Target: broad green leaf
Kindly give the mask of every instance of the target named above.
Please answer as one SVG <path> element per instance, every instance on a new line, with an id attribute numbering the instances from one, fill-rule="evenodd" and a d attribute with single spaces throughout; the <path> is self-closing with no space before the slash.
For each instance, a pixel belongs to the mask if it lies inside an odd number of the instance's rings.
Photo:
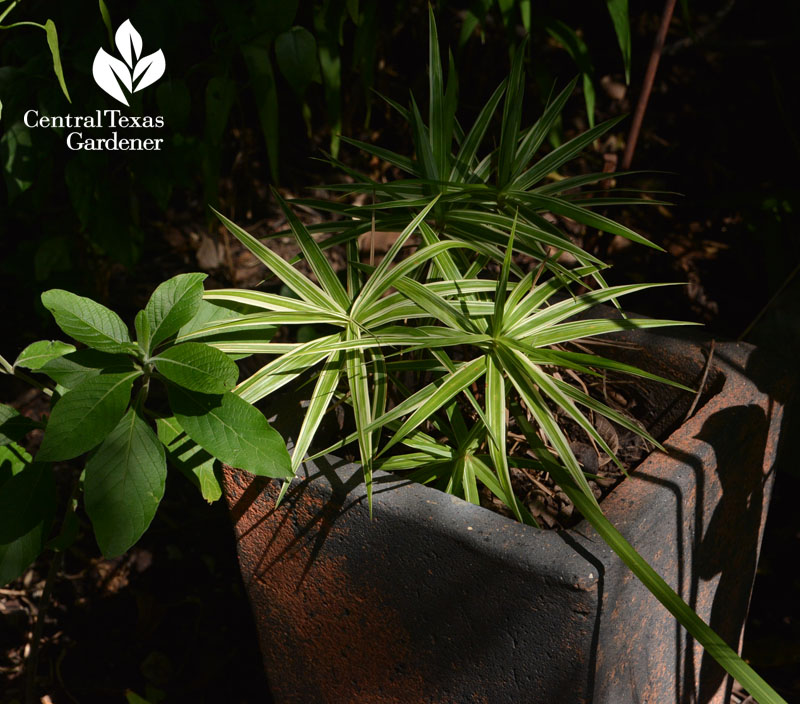
<path id="1" fill-rule="evenodd" d="M 0 448 L 21 441 L 27 433 L 37 427 L 39 427 L 37 423 L 21 414 L 14 408 L 5 404 L 0 404 Z"/>
<path id="2" fill-rule="evenodd" d="M 148 351 L 150 348 L 150 343 L 152 335 L 147 314 L 145 310 L 141 310 L 135 315 L 134 326 L 136 334 L 137 343 L 143 350 Z"/>
<path id="3" fill-rule="evenodd" d="M 11 477 L 15 476 L 32 463 L 31 455 L 22 447 L 15 442 L 10 442 L 0 447 L 0 485 Z"/>
<path id="4" fill-rule="evenodd" d="M 221 474 L 217 460 L 204 450 L 186 435 L 174 417 L 156 419 L 158 438 L 166 448 L 169 463 L 180 471 L 197 487 L 206 501 L 212 503 L 220 499 L 222 495 Z"/>
<path id="5" fill-rule="evenodd" d="M 21 120 L 6 127 L 4 132 L 0 138 L 0 159 L 3 163 L 8 193 L 9 201 L 31 187 L 36 177 L 33 142 L 30 129 Z"/>
<path id="6" fill-rule="evenodd" d="M 144 310 L 149 339 L 145 349 L 149 353 L 162 342 L 177 332 L 182 327 L 188 324 L 199 310 L 203 294 L 203 283 L 207 274 L 197 273 L 189 273 L 176 276 L 160 284 L 153 293 Z"/>
<path id="7" fill-rule="evenodd" d="M 86 463 L 84 485 L 86 511 L 91 521 L 98 544 L 103 555 L 108 558 L 122 554 L 135 544 L 150 524 L 164 494 L 166 477 L 166 460 L 163 446 L 147 423 L 131 407 Z"/>
<path id="8" fill-rule="evenodd" d="M 341 92 L 342 74 L 341 70 L 342 60 L 340 47 L 343 43 L 343 32 L 344 16 L 340 6 L 326 2 L 326 11 L 314 13 L 314 26 L 318 47 L 318 67 L 314 65 L 315 74 L 314 78 L 321 77 L 326 101 L 327 121 L 331 130 L 330 150 L 333 157 L 338 157 L 340 139 L 339 136 L 342 130 L 341 115 Z M 311 124 L 307 117 L 306 124 Z"/>
<path id="9" fill-rule="evenodd" d="M 56 489 L 50 465 L 42 463 L 31 463 L 26 465 L 3 483 L 0 493 L 0 544 L 10 543 L 28 533 L 39 523 L 53 516 L 56 505 Z M 7 453 L 12 448 L 6 447 Z"/>
<path id="10" fill-rule="evenodd" d="M 212 145 L 219 145 L 225 132 L 225 128 L 227 124 L 230 111 L 236 96 L 236 86 L 230 78 L 222 76 L 213 76 L 207 83 L 205 95 L 205 140 Z"/>
<path id="11" fill-rule="evenodd" d="M 0 524 L 6 537 L 15 536 L 0 545 L 0 585 L 4 585 L 22 575 L 28 567 L 42 551 L 52 521 L 56 503 L 55 486 L 50 468 L 46 465 L 32 464 L 30 456 L 19 446 L 12 444 L 0 447 L 0 503 L 4 504 L 0 510 Z"/>
<path id="12" fill-rule="evenodd" d="M 20 354 L 15 361 L 14 366 L 37 370 L 50 361 L 77 350 L 74 346 L 63 342 L 42 340 L 28 345 Z"/>
<path id="13" fill-rule="evenodd" d="M 57 534 L 50 538 L 45 544 L 45 548 L 59 552 L 64 551 L 71 547 L 79 536 L 80 524 L 75 512 L 77 500 L 72 500 L 64 516 Z"/>
<path id="14" fill-rule="evenodd" d="M 37 461 L 56 461 L 70 459 L 90 450 L 97 445 L 116 427 L 128 404 L 134 380 L 142 374 L 138 370 L 128 373 L 102 374 L 88 378 L 58 400 L 54 406 L 36 457 Z"/>
<path id="15" fill-rule="evenodd" d="M 230 392 L 219 395 L 200 394 L 170 384 L 168 390 L 170 406 L 176 419 L 188 436 L 219 460 L 234 467 L 262 476 L 285 478 L 293 476 L 290 459 L 284 442 L 278 433 L 271 427 L 262 413 L 238 396 Z"/>
<path id="16" fill-rule="evenodd" d="M 157 370 L 165 377 L 174 383 L 194 391 L 209 394 L 220 394 L 233 388 L 238 378 L 239 371 L 237 366 L 225 353 L 201 343 L 187 342 L 166 349 L 153 358 Z"/>
<path id="17" fill-rule="evenodd" d="M 287 0 L 283 2 L 275 2 L 257 3 L 254 7 L 253 19 L 254 29 L 267 32 L 270 39 L 289 29 L 292 25 L 298 10 L 299 0 Z"/>
<path id="18" fill-rule="evenodd" d="M 279 35 L 275 40 L 275 52 L 279 68 L 295 93 L 299 96 L 303 95 L 308 85 L 319 71 L 317 60 L 317 45 L 314 36 L 306 29 L 298 25 Z"/>
<path id="19" fill-rule="evenodd" d="M 225 306 L 215 304 L 216 297 L 209 291 L 204 294 L 204 299 L 201 303 L 197 312 L 190 322 L 181 327 L 176 338 L 179 342 L 185 336 L 192 332 L 203 328 L 213 323 L 233 318 L 241 317 L 240 313 Z M 261 292 L 237 291 L 242 294 L 251 293 L 259 293 Z M 221 295 L 220 300 L 224 300 Z M 218 290 L 212 293 L 218 293 Z"/>
<path id="20" fill-rule="evenodd" d="M 43 293 L 41 297 L 42 303 L 53 315 L 60 328 L 71 337 L 95 349 L 111 353 L 130 353 L 136 350 L 130 339 L 127 327 L 118 315 L 104 306 L 90 299 L 59 289 L 52 289 Z"/>
<path id="21" fill-rule="evenodd" d="M 272 180 L 277 183 L 279 179 L 279 159 L 280 145 L 279 122 L 279 109 L 277 83 L 270 55 L 270 44 L 258 43 L 254 42 L 242 45 L 241 49 L 244 60 L 250 74 L 252 86 L 252 93 L 255 100 L 260 124 L 267 148 L 267 152 Z M 284 3 L 262 3 L 257 7 L 260 9 L 274 5 L 284 5 Z"/>
<path id="22" fill-rule="evenodd" d="M 70 389 L 89 378 L 104 373 L 119 373 L 133 370 L 133 364 L 131 358 L 122 354 L 111 354 L 92 349 L 83 349 L 52 360 L 43 365 L 39 371 L 46 374 L 61 386 Z"/>
<path id="23" fill-rule="evenodd" d="M 38 524 L 26 534 L 7 544 L 0 544 L 0 585 L 5 585 L 21 576 L 42 551 L 49 528 L 50 520 Z"/>

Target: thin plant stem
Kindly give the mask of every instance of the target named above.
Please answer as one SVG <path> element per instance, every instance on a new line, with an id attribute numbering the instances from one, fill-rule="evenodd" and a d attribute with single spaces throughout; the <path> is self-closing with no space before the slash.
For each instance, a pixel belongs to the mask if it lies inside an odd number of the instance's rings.
<path id="1" fill-rule="evenodd" d="M 49 606 L 53 588 L 62 561 L 62 552 L 56 551 L 52 557 L 41 598 L 36 621 L 32 635 L 31 648 L 25 663 L 25 704 L 37 704 L 38 700 L 36 694 L 36 677 L 40 647 L 46 613 Z"/>
<path id="2" fill-rule="evenodd" d="M 14 369 L 12 365 L 0 354 L 0 366 L 6 373 L 10 374 L 14 374 Z"/>
<path id="3" fill-rule="evenodd" d="M 3 372 L 13 375 L 38 389 L 50 397 L 53 393 L 53 389 L 40 382 L 26 373 L 15 367 L 11 364 L 0 354 L 0 366 Z"/>
<path id="4" fill-rule="evenodd" d="M 766 304 L 737 339 L 739 341 L 743 341 L 749 334 L 755 326 L 777 299 L 783 292 L 800 270 L 800 264 L 799 262 Z"/>
<path id="5" fill-rule="evenodd" d="M 706 382 L 713 358 L 715 349 L 715 340 L 712 338 L 710 345 L 709 353 L 701 380 L 694 398 L 693 402 L 686 415 L 685 420 L 691 418 L 698 404 Z"/>
<path id="6" fill-rule="evenodd" d="M 0 15 L 0 22 L 2 22 L 5 18 L 16 6 L 19 2 L 19 0 L 14 0 Z"/>
<path id="7" fill-rule="evenodd" d="M 654 81 L 661 55 L 663 51 L 668 30 L 677 0 L 666 0 L 662 13 L 661 22 L 653 46 L 635 111 L 622 160 L 621 170 L 628 170 L 631 164 Z"/>
<path id="8" fill-rule="evenodd" d="M 31 648 L 25 663 L 25 704 L 39 704 L 36 695 L 36 675 L 38 668 L 39 653 L 46 613 L 49 607 L 53 589 L 63 558 L 63 550 L 55 550 L 50 563 L 42 594 L 40 600 L 37 618 L 32 635 Z M 80 475 L 76 475 L 61 525 L 59 530 L 63 531 L 70 512 L 74 511 L 74 506 L 80 485 Z"/>

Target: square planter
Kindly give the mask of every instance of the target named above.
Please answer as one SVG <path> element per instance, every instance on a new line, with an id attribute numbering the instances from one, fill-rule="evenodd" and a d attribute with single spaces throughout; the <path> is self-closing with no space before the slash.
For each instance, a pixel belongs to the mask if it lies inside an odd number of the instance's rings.
<path id="1" fill-rule="evenodd" d="M 360 467 L 330 457 L 306 467 L 280 508 L 273 507 L 280 484 L 226 468 L 225 489 L 235 529 L 243 577 L 258 625 L 265 664 L 275 702 L 301 704 L 363 702 L 374 704 L 555 703 L 592 702 L 596 704 L 728 702 L 730 680 L 637 580 L 584 520 L 569 531 L 549 531 L 528 527 L 438 491 L 377 473 L 373 520 L 369 518 Z M 646 386 L 658 414 L 654 434 L 673 428 L 664 441 L 670 453 L 653 452 L 602 503 L 609 519 L 682 597 L 735 649 L 740 642 L 770 495 L 787 379 L 753 347 L 742 343 L 717 344 L 707 383 L 706 401 L 689 420 L 683 421 L 693 396 L 660 384 Z M 614 355 L 654 372 L 698 386 L 707 360 L 699 347 L 709 338 L 636 332 L 622 336 L 642 348 Z"/>

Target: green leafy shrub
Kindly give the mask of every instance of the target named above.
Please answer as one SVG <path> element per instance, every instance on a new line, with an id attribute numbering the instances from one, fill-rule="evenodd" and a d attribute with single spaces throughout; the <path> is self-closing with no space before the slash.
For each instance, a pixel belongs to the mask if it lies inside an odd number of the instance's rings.
<path id="1" fill-rule="evenodd" d="M 283 477 L 290 475 L 289 460 L 283 441 L 257 409 L 232 392 L 240 373 L 233 359 L 211 346 L 199 342 L 176 343 L 176 337 L 210 321 L 234 314 L 202 300 L 204 274 L 181 274 L 160 285 L 135 320 L 136 341 L 118 314 L 91 300 L 56 288 L 43 294 L 42 301 L 64 333 L 85 348 L 58 341 L 38 341 L 25 348 L 12 365 L 0 357 L 3 372 L 19 376 L 42 388 L 51 398 L 52 408 L 47 422 L 34 422 L 5 405 L 0 406 L 0 456 L 3 472 L 0 499 L 9 508 L 0 515 L 0 583 L 18 577 L 46 546 L 63 550 L 74 536 L 74 510 L 81 497 L 102 553 L 107 557 L 122 554 L 137 542 L 153 518 L 164 493 L 168 462 L 187 476 L 210 502 L 221 497 L 217 462 L 225 462 L 262 476 Z M 85 456 L 85 465 L 66 508 L 59 536 L 48 540 L 57 509 L 52 464 Z M 18 444 L 34 428 L 44 428 L 40 448 L 33 458 Z M 155 382 L 166 386 L 167 402 L 151 410 L 147 399 Z"/>

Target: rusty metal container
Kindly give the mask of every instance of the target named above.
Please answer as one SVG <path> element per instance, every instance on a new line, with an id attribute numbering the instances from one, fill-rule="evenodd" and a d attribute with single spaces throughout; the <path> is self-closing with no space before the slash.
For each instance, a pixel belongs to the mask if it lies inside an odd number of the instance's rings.
<path id="1" fill-rule="evenodd" d="M 435 490 L 381 475 L 375 491 L 373 520 L 369 520 L 360 467 L 330 458 L 307 466 L 280 508 L 273 507 L 279 484 L 227 468 L 225 488 L 236 535 L 242 572 L 258 627 L 266 669 L 276 704 L 396 704 L 645 703 L 728 702 L 730 680 L 633 576 L 585 521 L 566 531 L 547 531 L 528 527 Z M 607 516 L 679 594 L 735 648 L 740 642 L 769 501 L 788 379 L 751 345 L 717 343 L 708 379 L 709 397 L 689 420 L 682 421 L 692 397 L 660 385 L 651 386 L 652 401 L 660 411 L 655 431 L 673 428 L 664 441 L 670 454 L 654 452 L 602 502 Z M 691 384 L 699 384 L 706 362 L 703 337 L 635 332 L 624 336 L 642 348 L 623 352 L 629 362 Z"/>

